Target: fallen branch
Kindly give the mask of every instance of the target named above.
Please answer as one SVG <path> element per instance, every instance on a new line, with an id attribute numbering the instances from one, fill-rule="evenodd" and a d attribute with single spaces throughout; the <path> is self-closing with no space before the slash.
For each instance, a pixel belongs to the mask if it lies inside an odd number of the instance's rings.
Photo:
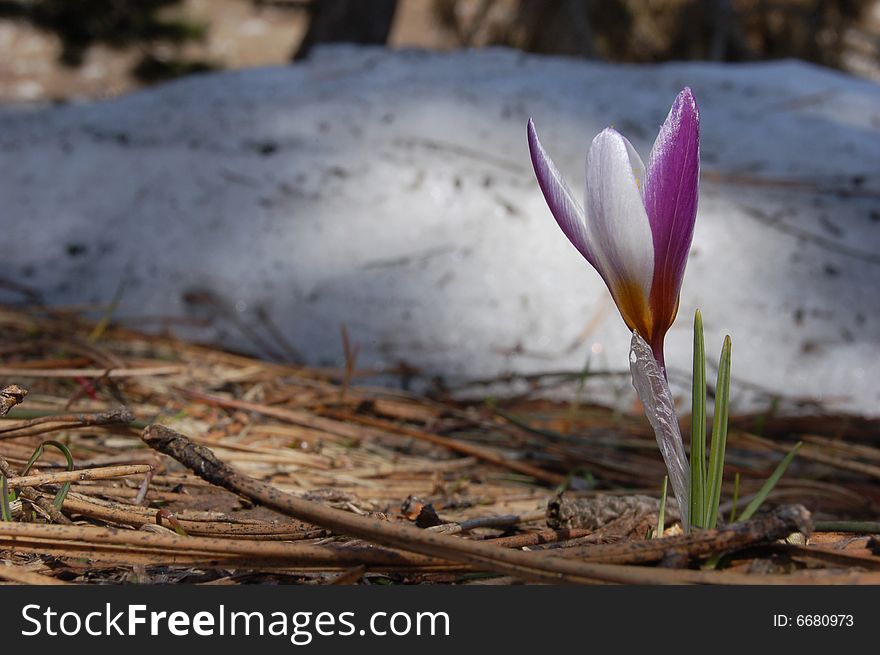
<path id="1" fill-rule="evenodd" d="M 100 426 L 132 423 L 135 419 L 134 414 L 128 409 L 124 407 L 104 412 L 89 414 L 71 414 L 41 417 L 21 422 L 11 426 L 0 427 L 0 439 L 5 439 L 39 435 L 55 431 L 95 426 Z"/>
<path id="2" fill-rule="evenodd" d="M 534 581 L 558 583 L 585 583 L 608 582 L 644 584 L 671 584 L 696 581 L 707 582 L 705 572 L 678 571 L 572 561 L 549 553 L 516 551 L 481 542 L 476 542 L 353 514 L 294 496 L 248 476 L 238 473 L 216 458 L 212 451 L 161 425 L 150 425 L 143 431 L 142 438 L 149 446 L 179 461 L 205 480 L 281 512 L 340 533 L 354 536 L 376 543 L 426 555 L 473 565 L 479 568 Z M 799 507 L 802 517 L 807 511 Z"/>
<path id="3" fill-rule="evenodd" d="M 169 532 L 161 534 L 142 530 L 106 528 L 90 526 L 0 522 L 0 548 L 23 552 L 35 552 L 62 556 L 81 557 L 124 562 L 135 553 L 145 557 L 150 564 L 190 563 L 195 562 L 214 565 L 236 565 L 250 568 L 258 563 L 288 568 L 345 569 L 364 564 L 380 568 L 395 567 L 450 568 L 450 561 L 401 552 L 386 548 L 340 544 L 318 545 L 271 541 L 182 536 Z"/>
<path id="4" fill-rule="evenodd" d="M 178 521 L 187 534 L 193 536 L 209 536 L 224 537 L 228 539 L 249 539 L 293 541 L 326 537 L 331 534 L 325 530 L 311 528 L 300 523 L 294 524 L 281 524 L 261 521 L 250 523 L 187 520 L 178 516 Z M 137 528 L 156 523 L 156 510 L 134 505 L 129 505 L 96 499 L 72 492 L 65 498 L 62 510 L 69 514 L 83 516 L 119 525 L 127 525 Z"/>
<path id="5" fill-rule="evenodd" d="M 808 536 L 811 532 L 811 517 L 801 505 L 787 505 L 776 508 L 771 512 L 751 520 L 718 529 L 697 530 L 689 534 L 615 544 L 602 544 L 558 549 L 564 557 L 581 558 L 609 563 L 650 563 L 676 557 L 690 559 L 772 542 L 786 537 L 795 532 L 801 532 Z"/>
<path id="6" fill-rule="evenodd" d="M 133 465 L 101 467 L 18 477 L 11 477 L 7 479 L 8 486 L 14 488 L 34 487 L 46 484 L 54 484 L 78 481 L 108 479 L 143 474 L 154 470 L 151 465 Z"/>

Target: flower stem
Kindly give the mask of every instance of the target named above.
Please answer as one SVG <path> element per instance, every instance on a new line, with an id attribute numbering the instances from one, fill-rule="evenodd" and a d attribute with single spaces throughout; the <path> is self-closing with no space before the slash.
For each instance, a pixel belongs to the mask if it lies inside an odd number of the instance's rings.
<path id="1" fill-rule="evenodd" d="M 654 431 L 657 442 L 667 468 L 674 495 L 678 505 L 683 529 L 687 531 L 689 527 L 690 472 L 671 392 L 665 375 L 648 344 L 635 330 L 631 341 L 630 366 L 634 386 L 644 406 L 646 415 Z"/>

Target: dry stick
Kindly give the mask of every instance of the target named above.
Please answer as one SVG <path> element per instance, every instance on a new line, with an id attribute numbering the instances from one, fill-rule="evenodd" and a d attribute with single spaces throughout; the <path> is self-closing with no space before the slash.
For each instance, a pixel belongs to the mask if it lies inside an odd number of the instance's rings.
<path id="1" fill-rule="evenodd" d="M 68 583 L 55 578 L 43 575 L 12 564 L 7 563 L 0 567 L 0 579 L 4 579 L 18 584 L 29 585 L 67 585 Z"/>
<path id="2" fill-rule="evenodd" d="M 92 493 L 99 494 L 106 498 L 120 502 L 125 502 L 125 499 L 135 499 L 138 494 L 138 490 L 134 488 L 130 488 L 113 485 L 106 485 L 99 481 L 86 485 L 81 485 L 74 482 L 70 490 L 86 494 Z M 192 502 L 192 495 L 184 491 L 180 492 L 164 491 L 154 490 L 150 492 L 148 500 L 153 501 L 165 501 L 172 502 L 181 501 Z"/>
<path id="3" fill-rule="evenodd" d="M 767 514 L 752 520 L 733 524 L 724 528 L 698 531 L 691 534 L 613 544 L 590 545 L 566 548 L 558 550 L 561 556 L 583 558 L 610 563 L 643 563 L 658 562 L 669 556 L 680 555 L 690 558 L 710 555 L 716 553 L 735 550 L 784 538 L 797 531 L 810 535 L 812 527 L 810 516 L 802 506 L 796 505 L 780 506 Z"/>
<path id="4" fill-rule="evenodd" d="M 348 585 L 357 583 L 367 571 L 367 567 L 363 565 L 360 565 L 339 574 L 327 583 L 333 585 Z"/>
<path id="5" fill-rule="evenodd" d="M 317 416 L 305 411 L 287 409 L 216 396 L 180 387 L 171 386 L 173 390 L 184 396 L 208 405 L 212 406 L 249 411 L 300 426 L 329 433 L 341 437 L 352 439 L 358 439 L 363 436 L 363 430 L 349 424 Z"/>
<path id="6" fill-rule="evenodd" d="M 120 424 L 129 424 L 135 420 L 135 415 L 128 409 L 124 407 L 109 411 L 91 414 L 72 414 L 42 417 L 23 422 L 12 426 L 6 426 L 0 427 L 0 439 L 5 439 L 39 435 L 55 431 L 94 426 L 102 426 Z"/>
<path id="7" fill-rule="evenodd" d="M 474 565 L 500 573 L 543 582 L 593 583 L 597 581 L 640 584 L 677 583 L 693 581 L 712 582 L 713 576 L 696 575 L 704 572 L 679 571 L 579 562 L 544 553 L 515 551 L 484 543 L 428 532 L 406 525 L 395 524 L 352 514 L 293 496 L 250 477 L 236 472 L 222 462 L 208 449 L 161 425 L 150 425 L 143 431 L 142 438 L 149 446 L 174 458 L 208 481 L 286 514 L 332 530 L 396 548 Z M 801 516 L 806 515 L 806 510 L 799 508 Z M 754 580 L 754 576 L 744 576 L 745 580 Z M 792 525 L 793 531 L 800 528 Z"/>
<path id="8" fill-rule="evenodd" d="M 128 465 L 124 466 L 115 466 L 101 467 L 19 477 L 7 478 L 8 486 L 15 488 L 32 487 L 43 485 L 78 481 L 108 479 L 146 473 L 154 469 L 149 465 Z"/>
<path id="9" fill-rule="evenodd" d="M 880 479 L 880 467 L 854 461 L 845 457 L 837 457 L 819 452 L 813 447 L 808 446 L 801 449 L 798 454 L 799 458 L 813 461 L 878 479 Z M 780 452 L 788 452 L 791 448 L 785 444 L 775 442 L 743 431 L 737 435 L 746 441 L 762 445 L 770 449 Z"/>
<path id="10" fill-rule="evenodd" d="M 542 511 L 521 515 L 501 515 L 482 517 L 467 519 L 457 522 L 444 523 L 427 528 L 429 531 L 446 534 L 458 534 L 468 532 L 478 528 L 486 528 L 507 529 L 521 523 L 542 519 L 546 516 L 546 512 Z"/>
<path id="11" fill-rule="evenodd" d="M 300 563 L 295 559 L 266 558 L 259 556 L 231 556 L 212 554 L 184 553 L 175 551 L 145 550 L 118 546 L 110 548 L 66 546 L 62 544 L 20 544 L 16 542 L 12 547 L 7 545 L 6 549 L 17 548 L 57 558 L 73 559 L 74 566 L 86 560 L 92 563 L 129 567 L 135 565 L 195 568 L 215 568 L 219 567 L 247 571 L 279 571 L 303 573 L 323 573 L 344 571 L 360 564 L 356 556 L 351 556 L 332 562 Z M 474 572 L 473 568 L 466 565 L 448 564 L 432 565 L 418 564 L 368 563 L 369 567 L 377 572 L 394 573 L 432 573 L 461 574 Z"/>
<path id="12" fill-rule="evenodd" d="M 860 457 L 874 461 L 880 462 L 880 449 L 862 444 L 847 442 L 818 435 L 800 435 L 800 438 L 807 443 L 823 449 L 829 449 L 848 456 L 855 457 Z"/>
<path id="13" fill-rule="evenodd" d="M 233 542 L 240 554 L 201 550 L 204 541 L 214 541 L 218 547 L 226 549 L 225 540 L 210 540 L 180 537 L 174 534 L 155 534 L 139 531 L 121 531 L 102 528 L 15 523 L 0 523 L 0 548 L 46 553 L 60 557 L 81 558 L 87 555 L 91 560 L 116 563 L 167 564 L 194 566 L 235 566 L 249 569 L 270 567 L 301 571 L 345 570 L 360 564 L 381 570 L 426 572 L 433 571 L 461 572 L 468 570 L 467 566 L 442 564 L 412 564 L 405 559 L 417 556 L 400 553 L 399 564 L 373 562 L 379 549 L 370 549 L 333 552 L 303 552 L 310 547 L 288 544 L 266 544 L 262 542 Z M 655 579 L 642 578 L 639 582 L 785 585 L 800 584 L 880 584 L 880 573 L 849 572 L 841 574 L 829 574 L 821 570 L 785 575 L 753 575 L 720 571 L 676 571 L 605 565 L 606 569 L 625 572 L 656 573 Z M 89 532 L 86 541 L 69 541 L 58 538 L 57 532 L 62 528 L 68 531 L 77 529 Z M 264 554 L 261 549 L 269 546 L 298 548 L 297 557 Z M 25 536 L 5 537 L 10 530 L 18 533 L 24 530 L 41 533 L 44 538 L 29 538 Z M 117 537 L 119 544 L 108 543 L 108 535 Z M 56 533 L 45 537 L 52 529 Z"/>
<path id="14" fill-rule="evenodd" d="M 59 509 L 54 506 L 53 502 L 33 489 L 28 488 L 24 488 L 19 492 L 19 496 L 36 506 L 46 514 L 54 523 L 69 524 L 72 523 L 67 517 L 63 515 Z M 14 477 L 18 477 L 9 465 L 6 460 L 0 457 L 0 473 L 8 479 Z"/>
<path id="15" fill-rule="evenodd" d="M 205 480 L 296 518 L 342 533 L 348 534 L 382 544 L 428 555 L 478 565 L 529 579 L 547 582 L 591 582 L 604 577 L 587 565 L 571 562 L 562 562 L 557 558 L 547 558 L 543 565 L 527 553 L 511 551 L 475 542 L 468 542 L 459 538 L 427 532 L 405 525 L 390 523 L 356 515 L 293 496 L 247 476 L 237 473 L 217 459 L 212 451 L 161 425 L 151 425 L 144 430 L 142 438 L 149 446 L 178 460 Z"/>
<path id="16" fill-rule="evenodd" d="M 214 396 L 186 389 L 175 387 L 177 391 L 195 400 L 211 405 L 254 412 L 305 427 L 325 431 L 332 434 L 348 438 L 361 438 L 363 431 L 350 424 L 355 423 L 393 433 L 415 438 L 507 468 L 556 485 L 564 483 L 565 477 L 525 463 L 511 460 L 498 453 L 464 442 L 409 428 L 402 427 L 390 422 L 349 414 L 342 415 L 340 420 L 314 415 L 304 411 L 292 410 Z"/>
<path id="17" fill-rule="evenodd" d="M 330 536 L 326 530 L 305 529 L 300 526 L 281 525 L 265 522 L 253 524 L 240 524 L 216 521 L 212 522 L 188 520 L 178 517 L 178 521 L 188 535 L 214 536 L 227 538 L 250 539 L 259 538 L 263 540 L 276 539 L 290 541 L 317 538 Z M 100 504 L 80 494 L 70 493 L 65 499 L 62 509 L 69 513 L 123 525 L 129 525 L 139 528 L 145 525 L 156 523 L 156 511 L 137 506 L 130 506 L 126 508 Z"/>
<path id="18" fill-rule="evenodd" d="M 91 368 L 75 369 L 39 369 L 0 367 L 0 376 L 30 378 L 99 378 L 103 377 L 114 378 L 161 376 L 180 374 L 185 372 L 185 366 L 177 365 L 164 365 L 158 366 L 122 369 Z"/>
<path id="19" fill-rule="evenodd" d="M 880 570 L 880 557 L 859 555 L 842 551 L 830 550 L 822 548 L 808 547 L 785 544 L 774 544 L 774 550 L 785 553 L 796 559 L 805 559 L 827 564 L 831 564 L 837 567 L 856 568 L 862 568 L 876 571 Z"/>
<path id="20" fill-rule="evenodd" d="M 272 541 L 236 540 L 213 537 L 183 537 L 173 533 L 159 533 L 89 526 L 0 522 L 0 545 L 20 551 L 29 549 L 44 552 L 59 548 L 81 552 L 153 553 L 157 562 L 166 562 L 176 554 L 195 556 L 204 561 L 232 561 L 242 564 L 249 564 L 256 559 L 295 566 L 350 568 L 360 564 L 379 566 L 394 565 L 449 568 L 450 564 L 447 560 L 401 552 L 386 548 L 302 544 Z"/>
<path id="21" fill-rule="evenodd" d="M 577 528 L 567 528 L 565 529 L 549 529 L 533 532 L 486 540 L 488 543 L 509 548 L 519 548 L 560 542 L 572 539 L 591 537 L 595 531 L 593 529 Z"/>
<path id="22" fill-rule="evenodd" d="M 437 435 L 420 430 L 397 425 L 383 420 L 365 416 L 361 416 L 346 412 L 333 412 L 331 415 L 349 422 L 355 422 L 370 427 L 418 439 L 424 441 L 507 468 L 554 485 L 565 483 L 565 476 L 547 471 L 527 463 L 509 459 L 498 453 L 463 441 Z"/>
<path id="23" fill-rule="evenodd" d="M 146 496 L 149 490 L 150 485 L 156 473 L 155 469 L 152 466 L 151 469 L 144 477 L 139 487 L 134 503 L 139 506 L 143 505 L 146 506 L 150 503 L 146 502 Z"/>

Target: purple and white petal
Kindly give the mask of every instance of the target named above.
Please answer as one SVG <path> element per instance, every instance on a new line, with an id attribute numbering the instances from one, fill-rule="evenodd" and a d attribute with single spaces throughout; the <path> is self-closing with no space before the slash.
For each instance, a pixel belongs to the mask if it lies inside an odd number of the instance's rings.
<path id="1" fill-rule="evenodd" d="M 679 93 L 656 139 L 648 162 L 644 196 L 646 210 L 652 228 L 656 261 L 655 272 L 655 286 L 652 306 L 656 312 L 661 309 L 658 304 L 662 304 L 663 313 L 673 312 L 678 296 L 692 240 L 697 207 L 699 170 L 699 111 L 690 88 L 685 88 Z"/>
<path id="2" fill-rule="evenodd" d="M 579 252 L 596 268 L 596 263 L 587 243 L 584 221 L 584 212 L 567 185 L 552 160 L 547 154 L 539 140 L 532 119 L 528 120 L 528 141 L 532 164 L 541 190 L 553 215 L 563 232 Z"/>

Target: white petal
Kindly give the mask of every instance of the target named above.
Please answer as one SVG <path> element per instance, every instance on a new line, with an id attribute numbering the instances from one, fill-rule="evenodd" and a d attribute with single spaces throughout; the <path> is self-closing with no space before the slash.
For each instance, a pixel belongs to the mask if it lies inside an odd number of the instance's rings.
<path id="1" fill-rule="evenodd" d="M 646 300 L 649 296 L 653 277 L 654 259 L 653 239 L 640 188 L 643 184 L 645 169 L 641 159 L 627 140 L 610 127 L 595 137 L 588 152 L 586 164 L 586 180 L 587 186 L 585 204 L 587 245 L 595 260 L 595 265 L 606 280 L 613 294 L 619 289 L 633 285 L 641 288 Z"/>
<path id="2" fill-rule="evenodd" d="M 596 265 L 587 244 L 584 212 L 551 159 L 547 154 L 539 140 L 531 118 L 528 122 L 528 141 L 532 162 L 538 182 L 552 213 L 563 232 L 582 255 L 594 266 Z"/>
<path id="3" fill-rule="evenodd" d="M 619 138 L 623 141 L 626 147 L 629 161 L 636 184 L 639 190 L 644 206 L 644 194 L 646 175 L 646 166 L 638 153 L 629 141 L 623 136 L 618 133 Z"/>

